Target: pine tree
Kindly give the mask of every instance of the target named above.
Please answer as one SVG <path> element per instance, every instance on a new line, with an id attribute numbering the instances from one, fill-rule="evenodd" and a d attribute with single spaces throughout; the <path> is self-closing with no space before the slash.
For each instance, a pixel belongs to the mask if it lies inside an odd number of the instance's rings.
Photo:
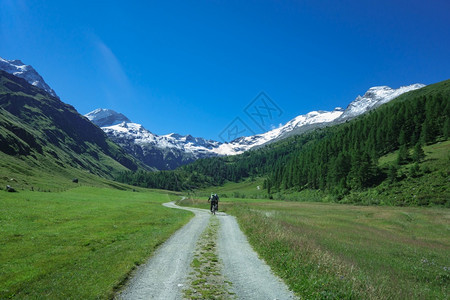
<path id="1" fill-rule="evenodd" d="M 414 162 L 418 163 L 423 159 L 425 158 L 425 154 L 421 144 L 418 141 L 415 146 L 413 150 L 413 153 L 412 158 L 414 161 Z"/>
<path id="2" fill-rule="evenodd" d="M 399 146 L 407 144 L 406 135 L 404 130 L 402 129 L 400 132 L 398 140 L 398 145 L 401 145 Z"/>
<path id="3" fill-rule="evenodd" d="M 270 196 L 271 192 L 271 186 L 272 188 L 271 180 L 269 179 L 267 179 L 267 191 Z"/>
<path id="4" fill-rule="evenodd" d="M 406 146 L 407 145 L 401 145 L 398 152 L 397 160 L 397 164 L 400 165 L 407 163 L 409 159 L 409 152 Z"/>
<path id="5" fill-rule="evenodd" d="M 350 172 L 348 177 L 349 181 L 349 184 L 352 189 L 359 189 L 367 187 L 372 185 L 377 172 L 377 168 L 374 164 L 370 157 L 367 153 L 360 154 L 357 152 L 355 152 L 352 157 L 352 164 Z"/>

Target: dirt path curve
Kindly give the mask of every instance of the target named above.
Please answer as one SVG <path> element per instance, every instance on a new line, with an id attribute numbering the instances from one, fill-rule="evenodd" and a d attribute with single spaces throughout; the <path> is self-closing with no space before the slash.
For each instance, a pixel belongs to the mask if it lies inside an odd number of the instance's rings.
<path id="1" fill-rule="evenodd" d="M 170 237 L 155 253 L 146 264 L 140 266 L 134 275 L 126 285 L 125 289 L 115 298 L 119 299 L 183 299 L 182 289 L 186 286 L 187 275 L 191 272 L 190 266 L 197 241 L 203 231 L 208 223 L 211 214 L 206 210 L 180 207 L 171 202 L 162 204 L 167 207 L 183 209 L 191 211 L 195 213 L 195 217 L 187 224 Z"/>
<path id="2" fill-rule="evenodd" d="M 188 210 L 194 212 L 195 216 L 190 222 L 177 232 L 157 250 L 154 256 L 144 265 L 139 268 L 135 275 L 128 283 L 123 291 L 118 295 L 117 299 L 183 299 L 182 289 L 187 285 L 187 277 L 191 270 L 190 266 L 197 241 L 208 222 L 211 215 L 208 210 L 176 206 L 174 202 L 162 204 L 167 207 Z M 216 215 L 220 222 L 218 245 L 219 257 L 223 263 L 223 272 L 227 280 L 232 282 L 231 291 L 235 294 L 237 299 L 281 299 L 297 299 L 281 280 L 272 273 L 269 266 L 259 258 L 248 242 L 246 237 L 240 229 L 235 218 L 219 211 Z"/>

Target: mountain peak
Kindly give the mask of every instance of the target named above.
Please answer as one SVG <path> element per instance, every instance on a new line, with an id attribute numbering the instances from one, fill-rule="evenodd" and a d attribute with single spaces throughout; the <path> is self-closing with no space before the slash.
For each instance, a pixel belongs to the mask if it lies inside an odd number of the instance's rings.
<path id="1" fill-rule="evenodd" d="M 7 60 L 0 57 L 0 69 L 17 77 L 23 78 L 29 83 L 45 91 L 54 97 L 59 98 L 54 91 L 44 80 L 34 68 L 30 65 L 26 65 L 20 60 Z"/>
<path id="2" fill-rule="evenodd" d="M 372 87 L 367 90 L 363 96 L 358 95 L 355 100 L 350 103 L 347 107 L 343 113 L 339 118 L 338 121 L 343 121 L 357 116 L 375 108 L 381 105 L 390 101 L 404 93 L 421 88 L 425 86 L 424 84 L 417 83 L 407 86 L 402 86 L 397 89 L 394 89 L 388 86 L 378 86 Z"/>
<path id="3" fill-rule="evenodd" d="M 109 109 L 108 109 L 99 108 L 85 115 L 89 120 L 95 124 L 100 127 L 106 127 L 120 124 L 124 122 L 127 123 L 131 123 L 131 121 L 124 115 L 113 110 Z"/>

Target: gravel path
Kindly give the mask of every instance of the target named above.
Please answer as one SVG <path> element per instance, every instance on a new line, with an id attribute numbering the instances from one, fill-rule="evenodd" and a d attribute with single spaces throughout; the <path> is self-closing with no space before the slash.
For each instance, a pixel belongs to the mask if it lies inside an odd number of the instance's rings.
<path id="1" fill-rule="evenodd" d="M 171 202 L 163 204 L 167 207 L 189 210 L 195 213 L 195 217 L 190 222 L 177 232 L 157 250 L 155 254 L 145 265 L 141 266 L 130 280 L 123 291 L 116 297 L 119 299 L 183 299 L 182 291 L 188 283 L 187 278 L 191 270 L 190 266 L 197 241 L 199 237 L 207 225 L 211 215 L 208 210 L 184 207 L 180 207 Z M 219 211 L 216 215 L 220 222 L 218 245 L 219 257 L 223 263 L 223 273 L 227 280 L 232 282 L 231 291 L 235 294 L 237 299 L 297 299 L 281 280 L 272 273 L 269 266 L 259 258 L 248 242 L 246 237 L 239 228 L 235 218 Z"/>
<path id="2" fill-rule="evenodd" d="M 211 214 L 206 210 L 182 207 L 195 213 L 195 217 L 187 224 L 179 230 L 160 247 L 150 259 L 147 263 L 139 267 L 137 271 L 127 284 L 125 288 L 116 298 L 121 299 L 183 299 L 182 290 L 186 284 L 187 276 L 191 271 L 190 266 L 197 241 L 203 231 L 208 223 Z M 174 208 L 182 208 L 172 202 L 163 204 L 164 206 Z"/>

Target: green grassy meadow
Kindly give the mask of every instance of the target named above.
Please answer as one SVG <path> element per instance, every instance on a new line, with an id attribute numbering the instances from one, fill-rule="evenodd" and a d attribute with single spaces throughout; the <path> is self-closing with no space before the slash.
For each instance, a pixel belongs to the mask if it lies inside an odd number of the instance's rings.
<path id="1" fill-rule="evenodd" d="M 429 208 L 374 206 L 361 206 L 327 203 L 301 202 L 289 202 L 231 198 L 221 200 L 219 210 L 237 216 L 240 226 L 257 252 L 288 285 L 299 296 L 310 299 L 447 299 L 450 291 L 450 210 L 440 208 Z M 208 207 L 205 199 L 187 199 L 182 203 L 189 205 Z"/>
<path id="2" fill-rule="evenodd" d="M 178 198 L 174 195 L 164 194 L 159 191 L 142 191 L 134 192 L 95 187 L 80 187 L 61 192 L 20 191 L 16 193 L 0 192 L 0 299 L 16 298 L 25 299 L 77 299 L 110 298 L 126 279 L 134 268 L 145 261 L 162 242 L 191 218 L 192 213 L 166 208 L 160 204 Z"/>

